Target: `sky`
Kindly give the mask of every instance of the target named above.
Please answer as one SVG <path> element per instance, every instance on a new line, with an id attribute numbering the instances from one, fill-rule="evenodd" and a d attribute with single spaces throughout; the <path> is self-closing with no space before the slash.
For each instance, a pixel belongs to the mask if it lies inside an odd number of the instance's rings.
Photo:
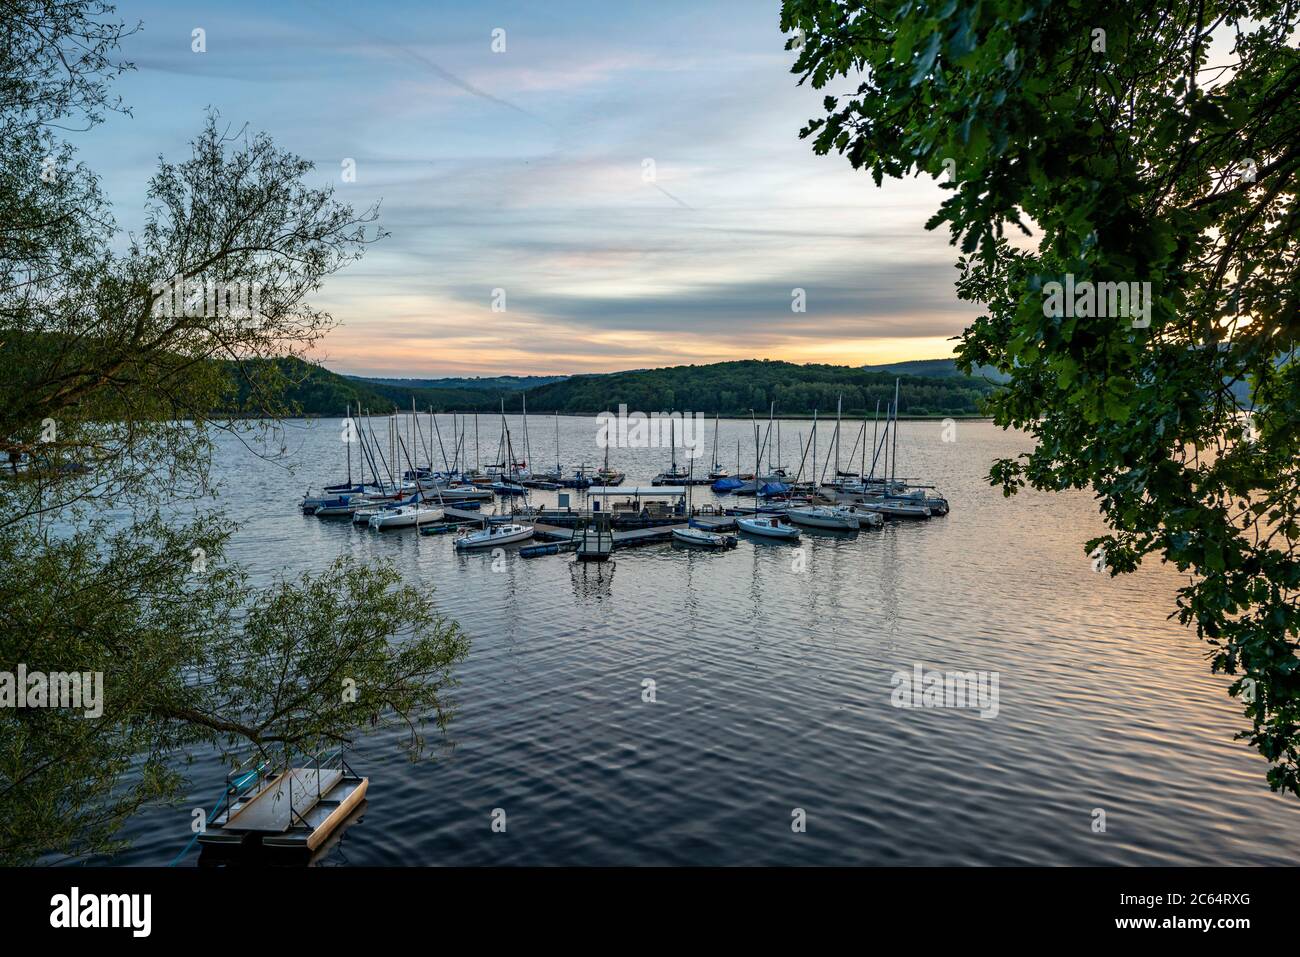
<path id="1" fill-rule="evenodd" d="M 775 0 L 688 3 L 514 2 L 341 3 L 330 0 L 119 2 L 118 17 L 144 25 L 122 48 L 137 69 L 116 82 L 133 114 L 115 117 L 73 140 L 104 184 L 123 230 L 138 227 L 147 183 L 160 157 L 182 160 L 210 107 L 231 123 L 270 133 L 278 145 L 315 162 L 315 177 L 359 209 L 379 200 L 386 238 L 328 281 L 311 302 L 341 322 L 313 353 L 327 368 L 350 374 L 401 377 L 602 372 L 753 357 L 854 365 L 951 356 L 955 337 L 978 310 L 955 299 L 955 253 L 945 230 L 923 230 L 944 193 L 930 180 L 887 181 L 880 189 L 839 155 L 818 157 L 797 132 L 819 110 L 823 93 L 796 85 Z M 192 51 L 194 29 L 202 28 L 207 52 Z M 355 160 L 355 182 L 344 181 L 343 161 Z M 806 312 L 792 310 L 796 289 L 802 289 Z"/>

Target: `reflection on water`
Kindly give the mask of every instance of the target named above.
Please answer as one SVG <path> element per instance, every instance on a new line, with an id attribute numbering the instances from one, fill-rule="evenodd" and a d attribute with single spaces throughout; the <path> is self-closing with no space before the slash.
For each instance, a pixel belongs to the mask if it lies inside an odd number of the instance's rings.
<path id="1" fill-rule="evenodd" d="M 430 762 L 409 764 L 385 737 L 363 737 L 352 765 L 371 778 L 366 812 L 324 864 L 1196 864 L 1295 863 L 1300 846 L 1300 803 L 1267 790 L 1263 762 L 1232 736 L 1245 725 L 1193 634 L 1166 620 L 1180 576 L 1160 565 L 1117 580 L 1093 572 L 1081 544 L 1101 527 L 1089 495 L 1024 493 L 1008 501 L 983 481 L 990 461 L 1026 450 L 1026 439 L 982 423 L 958 423 L 955 442 L 942 442 L 940 423 L 903 423 L 899 470 L 937 483 L 953 504 L 950 516 L 846 535 L 806 530 L 798 546 L 743 537 L 737 550 L 715 553 L 657 545 L 619 551 L 609 565 L 582 565 L 566 555 L 510 559 L 495 573 L 491 553 L 454 553 L 450 537 L 369 531 L 299 515 L 294 505 L 307 486 L 341 476 L 338 421 L 288 424 L 284 439 L 300 469 L 294 476 L 226 441 L 219 461 L 231 513 L 245 522 L 233 552 L 261 580 L 323 566 L 342 552 L 366 561 L 392 559 L 472 635 L 449 738 Z M 892 708 L 891 675 L 921 663 L 929 670 L 997 672 L 1001 681 L 999 714 L 985 721 L 973 710 Z M 224 774 L 205 754 L 189 769 L 194 791 L 184 807 L 148 811 L 132 822 L 125 863 L 166 863 L 189 839 L 190 806 L 212 803 Z M 599 464 L 594 420 L 562 419 L 563 460 Z M 668 464 L 661 450 L 616 450 L 612 463 L 642 484 Z M 720 446 L 753 459 L 750 423 L 723 421 Z M 540 463 L 554 459 L 550 423 L 531 448 Z M 797 433 L 809 423 L 786 422 L 787 462 Z M 508 814 L 505 834 L 490 829 L 494 807 Z M 790 829 L 794 808 L 807 812 L 806 834 Z M 490 426 L 484 421 L 482 462 L 491 461 Z M 1106 833 L 1091 830 L 1097 808 L 1106 810 Z M 824 458 L 832 428 L 823 423 L 817 444 Z M 655 702 L 643 701 L 644 680 L 654 681 Z"/>

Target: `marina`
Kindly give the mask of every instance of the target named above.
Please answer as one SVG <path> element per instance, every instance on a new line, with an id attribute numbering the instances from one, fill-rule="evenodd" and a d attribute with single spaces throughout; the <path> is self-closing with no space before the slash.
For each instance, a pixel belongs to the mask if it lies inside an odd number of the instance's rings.
<path id="1" fill-rule="evenodd" d="M 1153 566 L 1125 579 L 1096 575 L 1078 545 L 1098 524 L 1087 493 L 1006 502 L 986 485 L 984 462 L 1026 450 L 1023 439 L 984 422 L 959 422 L 956 443 L 945 443 L 940 422 L 902 421 L 897 471 L 938 486 L 953 506 L 946 517 L 892 520 L 856 532 L 801 526 L 797 542 L 751 535 L 731 523 L 780 505 L 692 488 L 694 521 L 739 540 L 725 551 L 672 544 L 672 525 L 622 529 L 607 560 L 578 560 L 572 523 L 515 516 L 535 528 L 533 539 L 493 549 L 455 550 L 455 532 L 510 510 L 499 498 L 474 509 L 448 504 L 443 525 L 379 533 L 348 522 L 321 520 L 295 509 L 307 485 L 342 484 L 347 467 L 336 419 L 289 423 L 305 480 L 293 489 L 280 468 L 227 443 L 217 465 L 240 484 L 230 508 L 244 525 L 233 547 L 259 582 L 271 583 L 287 569 L 324 571 L 336 554 L 351 553 L 368 564 L 393 563 L 471 635 L 473 651 L 458 675 L 457 716 L 445 738 L 429 734 L 435 761 L 411 764 L 393 749 L 401 733 L 362 734 L 346 760 L 370 781 L 363 811 L 322 844 L 326 862 L 351 864 L 888 863 L 906 841 L 914 863 L 1130 864 L 1137 860 L 1206 864 L 1231 853 L 1254 863 L 1285 863 L 1297 853 L 1292 810 L 1258 783 L 1258 762 L 1219 732 L 1233 720 L 1232 706 L 1203 671 L 1200 643 L 1166 617 L 1165 602 L 1181 583 L 1175 569 Z M 1003 710 L 993 722 L 954 712 L 896 710 L 890 706 L 890 676 L 920 660 L 941 668 L 1000 672 Z M 1126 805 L 1124 834 L 1063 842 L 1053 837 L 1079 826 L 1077 808 L 1064 796 L 1095 793 L 1102 804 L 1114 773 L 1136 782 L 1144 800 Z M 130 824 L 125 864 L 168 863 L 190 837 L 188 809 L 148 809 Z M 667 449 L 610 449 L 611 465 L 628 473 L 622 492 L 647 486 L 668 460 Z M 564 462 L 603 462 L 592 418 L 560 417 Z M 228 769 L 200 754 L 191 771 L 196 790 L 186 804 L 211 810 Z M 723 418 L 720 449 L 742 448 L 742 472 L 754 468 L 752 422 Z M 579 490 L 531 491 L 529 507 L 556 514 L 586 511 Z M 1016 819 L 990 860 L 986 822 L 994 806 Z M 512 844 L 488 832 L 487 810 L 498 805 L 509 813 Z M 1172 762 L 1183 768 L 1188 796 L 1167 793 L 1161 768 Z M 834 413 L 818 417 L 818 467 L 831 449 Z M 1116 675 L 1155 675 L 1151 693 L 1135 699 Z M 814 827 L 790 843 L 789 808 L 804 806 Z M 785 420 L 783 441 L 809 440 L 810 421 Z M 971 756 L 996 765 L 1000 783 L 991 794 Z M 659 684 L 659 705 L 643 704 L 639 682 L 649 676 Z M 1126 731 L 1135 720 L 1162 732 L 1135 740 Z M 605 491 L 599 514 L 612 519 L 619 495 Z M 1038 749 L 1048 723 L 1060 748 Z M 1081 695 L 1094 703 L 1083 713 L 1067 704 Z M 521 417 L 508 414 L 512 435 L 522 430 Z M 1117 654 L 1119 670 L 1094 664 Z M 800 459 L 786 452 L 792 479 Z"/>
<path id="2" fill-rule="evenodd" d="M 197 908 L 230 912 L 221 935 L 329 943 L 410 935 L 406 911 L 536 929 L 527 918 L 581 899 L 626 932 L 628 904 L 674 913 L 680 883 L 772 869 L 759 908 L 786 912 L 814 867 L 862 885 L 816 901 L 827 915 L 867 899 L 897 924 L 927 919 L 938 869 L 950 925 L 986 927 L 1007 943 L 1155 928 L 1292 940 L 1284 873 L 1300 854 L 1300 429 L 1294 293 L 1300 268 L 1300 168 L 1289 95 L 1300 89 L 1300 4 L 826 3 L 459 5 L 12 1 L 6 5 L 0 126 L 5 131 L 0 534 L 0 851 L 17 940 L 45 926 L 186 946 Z M 543 891 L 503 898 L 476 876 L 498 866 Z M 437 868 L 452 882 L 413 880 L 412 868 Z"/>
<path id="3" fill-rule="evenodd" d="M 478 466 L 482 449 L 475 448 L 475 468 L 470 470 L 464 422 L 450 414 L 449 433 L 460 436 L 448 458 L 438 414 L 417 412 L 377 417 L 366 411 L 354 421 L 349 408 L 345 428 L 356 440 L 360 479 L 353 475 L 353 442 L 345 442 L 345 479 L 303 496 L 300 511 L 321 519 L 349 516 L 356 525 L 378 531 L 425 527 L 430 535 L 452 534 L 457 552 L 520 546 L 521 557 L 572 556 L 576 562 L 605 562 L 620 549 L 664 543 L 723 551 L 736 548 L 741 541 L 730 532 L 744 532 L 750 540 L 798 542 L 802 529 L 853 534 L 893 521 L 938 518 L 948 514 L 948 501 L 929 484 L 897 477 L 899 391 L 896 383 L 894 401 L 874 415 L 869 461 L 866 417 L 845 459 L 860 462 L 857 472 L 841 467 L 842 399 L 838 403 L 825 459 L 818 473 L 816 414 L 806 441 L 799 432 L 799 465 L 792 476 L 782 462 L 781 421 L 770 404 L 766 424 L 751 414 L 753 472 L 741 473 L 741 445 L 738 439 L 735 476 L 719 462 L 721 417 L 712 417 L 712 466 L 697 479 L 693 450 L 680 449 L 687 464 L 679 463 L 677 416 L 669 417 L 669 466 L 642 484 L 624 484 L 627 473 L 610 465 L 611 443 L 603 444 L 602 467 L 591 474 L 585 464 L 564 465 L 559 416 L 554 414 L 554 466 L 534 474 L 526 402 L 514 429 L 522 435 L 523 451 L 518 453 L 503 401 L 493 464 L 484 473 Z M 713 500 L 695 504 L 696 489 Z M 434 467 L 434 449 L 439 451 L 443 469 Z"/>

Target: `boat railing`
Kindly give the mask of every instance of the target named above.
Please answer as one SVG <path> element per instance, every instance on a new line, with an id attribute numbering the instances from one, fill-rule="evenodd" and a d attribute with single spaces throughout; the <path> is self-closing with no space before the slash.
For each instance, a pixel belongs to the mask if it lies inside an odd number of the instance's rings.
<path id="1" fill-rule="evenodd" d="M 232 766 L 225 779 L 225 803 L 228 814 L 235 800 L 250 790 L 263 778 L 263 774 L 269 763 L 257 753 Z"/>
<path id="2" fill-rule="evenodd" d="M 314 786 L 308 786 L 309 791 L 314 789 L 316 801 L 310 807 L 315 807 L 323 797 L 321 786 L 322 772 L 329 770 L 339 770 L 343 776 L 355 776 L 343 756 L 343 746 L 330 746 L 316 753 L 304 765 L 303 770 L 314 771 Z M 294 788 L 297 776 L 294 772 L 298 769 L 291 766 L 287 771 L 289 775 L 289 808 L 291 825 L 311 826 L 303 815 L 298 812 L 295 801 Z M 299 784 L 300 791 L 305 785 Z"/>

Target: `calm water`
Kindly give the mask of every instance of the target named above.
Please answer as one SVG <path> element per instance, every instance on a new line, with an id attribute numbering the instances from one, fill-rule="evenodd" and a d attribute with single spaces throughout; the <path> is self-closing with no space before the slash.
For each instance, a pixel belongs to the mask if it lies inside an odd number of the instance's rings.
<path id="1" fill-rule="evenodd" d="M 606 568 L 576 566 L 567 555 L 510 560 L 494 573 L 491 554 L 455 554 L 449 537 L 369 531 L 300 515 L 295 505 L 307 487 L 340 477 L 343 467 L 338 421 L 289 422 L 282 434 L 295 475 L 228 442 L 219 457 L 232 515 L 246 521 L 233 553 L 262 579 L 324 566 L 339 553 L 396 560 L 473 638 L 448 739 L 424 763 L 408 763 L 386 735 L 363 738 L 351 763 L 371 780 L 368 808 L 322 863 L 360 865 L 519 864 L 1294 864 L 1300 855 L 1300 803 L 1267 790 L 1263 762 L 1232 736 L 1245 725 L 1193 634 L 1166 620 L 1180 577 L 1157 565 L 1120 580 L 1093 573 L 1080 544 L 1100 528 L 1090 496 L 1024 493 L 1008 501 L 982 480 L 990 461 L 1028 449 L 1027 438 L 983 423 L 958 422 L 954 442 L 942 442 L 939 423 L 903 423 L 899 472 L 935 481 L 953 504 L 948 517 L 866 531 L 854 538 L 804 532 L 806 570 L 794 572 L 794 546 L 744 540 L 737 550 L 714 555 L 658 545 L 623 552 Z M 985 721 L 975 711 L 891 707 L 891 675 L 919 662 L 932 669 L 998 672 L 1001 711 Z M 128 829 L 135 845 L 118 863 L 166 864 L 188 841 L 192 806 L 212 807 L 225 773 L 211 756 L 199 756 L 186 804 L 142 813 Z M 562 419 L 563 461 L 599 463 L 594 420 Z M 617 450 L 613 463 L 644 484 L 668 463 L 666 451 Z M 748 422 L 722 422 L 722 459 L 734 470 L 737 438 L 752 469 L 752 431 Z M 553 424 L 534 416 L 531 449 L 539 465 L 554 461 Z M 809 423 L 784 424 L 785 463 L 796 464 L 795 434 Z M 495 450 L 496 425 L 481 416 L 484 463 Z M 506 834 L 489 828 L 494 807 L 507 812 Z M 794 808 L 806 811 L 807 833 L 790 829 Z M 1091 830 L 1096 807 L 1106 810 L 1106 834 Z M 641 701 L 645 678 L 656 682 L 657 703 Z M 824 456 L 833 426 L 822 423 L 818 451 Z"/>

